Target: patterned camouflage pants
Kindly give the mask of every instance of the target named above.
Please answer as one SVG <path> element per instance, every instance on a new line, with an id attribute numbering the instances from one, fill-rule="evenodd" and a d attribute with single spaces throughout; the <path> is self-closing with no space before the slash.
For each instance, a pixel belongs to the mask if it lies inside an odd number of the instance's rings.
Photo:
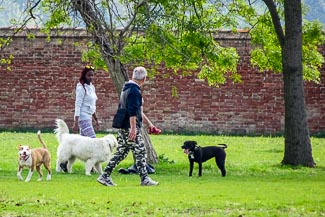
<path id="1" fill-rule="evenodd" d="M 133 141 L 128 141 L 129 130 L 119 129 L 118 131 L 117 140 L 119 145 L 118 146 L 116 151 L 114 155 L 109 162 L 104 170 L 109 176 L 113 170 L 121 161 L 125 159 L 130 151 L 130 149 L 133 153 L 136 161 L 135 163 L 140 175 L 141 179 L 145 178 L 147 176 L 146 161 L 146 151 L 144 142 L 141 133 L 141 129 L 137 129 L 136 138 L 135 142 Z"/>

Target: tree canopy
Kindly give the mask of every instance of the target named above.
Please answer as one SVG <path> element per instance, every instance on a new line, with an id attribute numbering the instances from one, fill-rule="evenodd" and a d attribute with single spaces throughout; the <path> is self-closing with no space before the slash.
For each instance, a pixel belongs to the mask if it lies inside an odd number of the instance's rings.
<path id="1" fill-rule="evenodd" d="M 162 0 L 154 1 L 116 1 L 89 1 L 98 19 L 106 32 L 113 55 L 123 63 L 136 64 L 148 64 L 154 73 L 157 65 L 162 64 L 173 71 L 180 71 L 186 74 L 190 74 L 194 71 L 199 71 L 199 77 L 208 81 L 209 85 L 217 85 L 230 79 L 236 82 L 240 81 L 240 77 L 237 73 L 237 67 L 239 56 L 233 47 L 224 47 L 216 42 L 215 37 L 219 31 L 230 30 L 236 32 L 239 26 L 243 27 L 249 34 L 254 48 L 251 52 L 251 61 L 253 66 L 257 66 L 261 71 L 270 70 L 277 73 L 282 72 L 281 53 L 280 45 L 273 26 L 270 13 L 261 2 L 240 0 L 226 1 L 180 1 L 174 0 L 166 1 Z M 45 33 L 49 34 L 51 29 L 56 28 L 86 26 L 83 19 L 72 5 L 74 1 L 28 0 L 22 21 L 14 20 L 17 26 L 26 25 L 31 22 L 40 26 Z M 324 62 L 324 58 L 317 50 L 318 46 L 324 42 L 321 22 L 304 20 L 303 60 L 304 76 L 305 80 L 319 82 L 319 68 Z M 107 70 L 107 64 L 102 60 L 97 44 L 89 42 L 89 51 L 84 54 L 84 60 L 91 61 L 96 65 Z M 284 24 L 283 11 L 283 1 L 276 1 L 280 21 Z M 2 57 L 4 63 L 10 59 Z M 90 26 L 86 28 L 94 28 Z M 3 45 L 7 42 L 3 41 Z"/>

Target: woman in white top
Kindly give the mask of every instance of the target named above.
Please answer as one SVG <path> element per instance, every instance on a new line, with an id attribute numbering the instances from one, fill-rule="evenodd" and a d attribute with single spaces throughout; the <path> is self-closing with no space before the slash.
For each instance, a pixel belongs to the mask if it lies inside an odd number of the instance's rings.
<path id="1" fill-rule="evenodd" d="M 96 114 L 96 105 L 97 97 L 94 85 L 91 83 L 93 79 L 94 75 L 94 67 L 90 66 L 86 66 L 81 73 L 78 84 L 77 83 L 76 90 L 75 108 L 73 129 L 74 133 L 78 133 L 78 129 L 80 130 L 80 134 L 87 137 L 96 138 L 96 136 L 92 122 L 94 118 L 97 130 L 99 126 L 98 120 Z M 64 172 L 67 172 L 67 162 L 65 162 L 60 164 L 60 166 Z"/>
<path id="2" fill-rule="evenodd" d="M 76 134 L 79 128 L 81 135 L 93 138 L 96 138 L 96 136 L 93 125 L 93 120 L 94 118 L 96 128 L 100 128 L 96 114 L 96 105 L 97 97 L 94 85 L 93 86 L 92 82 L 94 75 L 94 67 L 90 66 L 86 66 L 83 70 L 80 77 L 79 82 L 76 87 L 76 91 L 75 108 L 74 119 L 73 130 Z"/>

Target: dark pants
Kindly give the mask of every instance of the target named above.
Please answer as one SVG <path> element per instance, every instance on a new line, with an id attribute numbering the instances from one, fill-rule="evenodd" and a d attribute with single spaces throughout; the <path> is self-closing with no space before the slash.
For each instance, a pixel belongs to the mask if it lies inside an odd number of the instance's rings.
<path id="1" fill-rule="evenodd" d="M 137 129 L 136 141 L 128 141 L 129 130 L 119 129 L 118 132 L 117 140 L 119 145 L 118 146 L 116 151 L 114 155 L 109 162 L 104 170 L 109 176 L 112 172 L 115 167 L 123 160 L 126 158 L 130 150 L 133 152 L 136 161 L 135 164 L 142 180 L 147 176 L 146 161 L 146 151 L 144 142 L 141 133 L 141 129 Z"/>

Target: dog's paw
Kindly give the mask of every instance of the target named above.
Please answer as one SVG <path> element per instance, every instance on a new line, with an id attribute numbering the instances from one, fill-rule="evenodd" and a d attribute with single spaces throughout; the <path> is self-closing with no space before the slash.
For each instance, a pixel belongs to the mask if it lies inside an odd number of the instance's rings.
<path id="1" fill-rule="evenodd" d="M 67 162 L 63 163 L 59 163 L 61 164 L 58 166 L 57 165 L 56 171 L 59 172 L 63 171 L 63 172 L 67 173 L 68 171 L 67 166 Z"/>
<path id="2" fill-rule="evenodd" d="M 91 173 L 95 174 L 99 174 L 100 173 L 96 170 L 97 169 L 93 167 L 91 170 Z"/>

